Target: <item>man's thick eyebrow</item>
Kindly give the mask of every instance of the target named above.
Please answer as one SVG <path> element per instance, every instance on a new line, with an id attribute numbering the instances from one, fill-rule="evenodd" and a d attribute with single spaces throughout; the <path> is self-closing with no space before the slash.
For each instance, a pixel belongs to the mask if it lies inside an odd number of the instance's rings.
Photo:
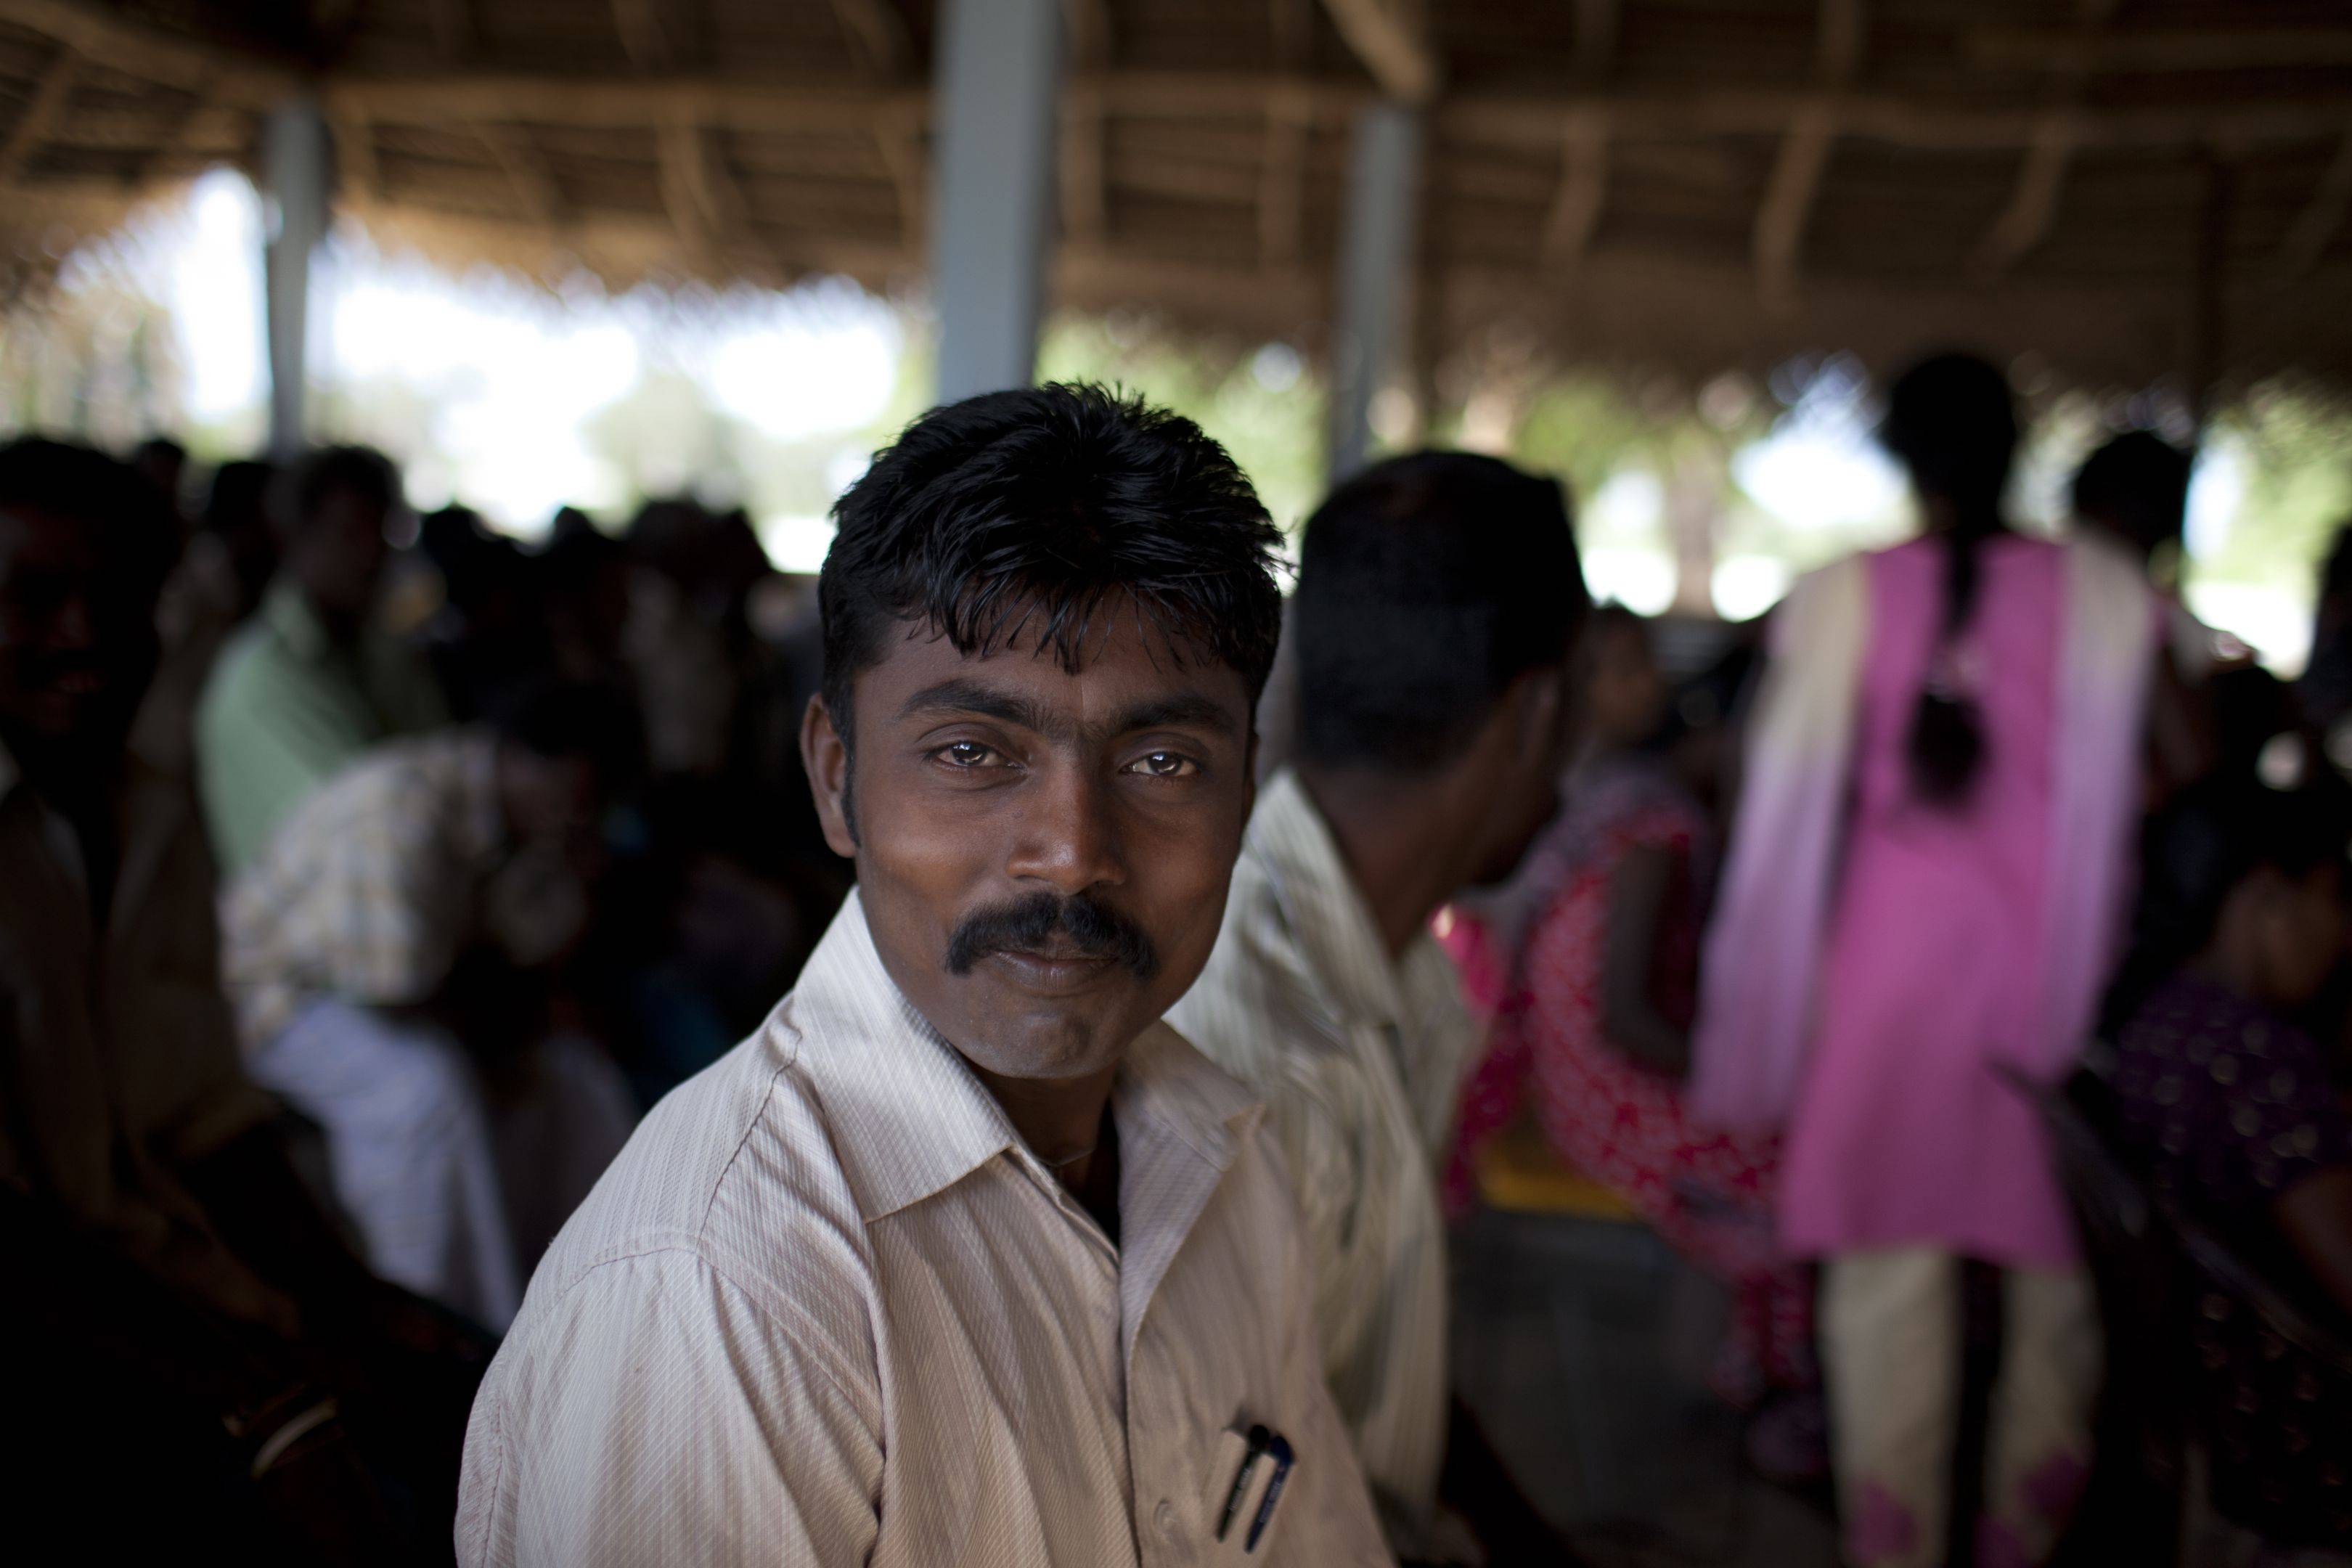
<path id="1" fill-rule="evenodd" d="M 1029 700 L 968 679 L 953 678 L 917 691 L 902 704 L 899 716 L 903 718 L 921 712 L 958 711 L 990 717 L 1043 732 L 1049 727 L 1045 715 Z"/>
<path id="2" fill-rule="evenodd" d="M 1129 734 L 1151 728 L 1196 727 L 1232 736 L 1238 731 L 1234 716 L 1223 706 L 1199 694 L 1184 693 L 1142 701 L 1122 711 L 1108 731 L 1113 734 Z"/>
<path id="3" fill-rule="evenodd" d="M 1067 727 L 1026 698 L 965 678 L 952 678 L 917 691 L 903 703 L 898 714 L 902 719 L 920 713 L 966 713 L 992 718 L 1043 734 L 1053 734 Z M 1142 700 L 1118 712 L 1107 725 L 1087 727 L 1097 736 L 1114 737 L 1155 728 L 1194 727 L 1230 736 L 1240 730 L 1233 715 L 1213 700 L 1192 692 Z"/>

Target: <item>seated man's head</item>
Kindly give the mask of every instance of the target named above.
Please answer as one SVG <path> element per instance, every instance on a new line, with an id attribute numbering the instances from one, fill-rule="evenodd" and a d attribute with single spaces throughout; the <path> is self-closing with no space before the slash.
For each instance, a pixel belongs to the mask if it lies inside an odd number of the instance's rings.
<path id="1" fill-rule="evenodd" d="M 2161 553 L 2177 552 L 2181 544 L 2186 504 L 2192 467 L 2191 455 L 2152 431 L 2134 430 L 2116 436 L 2099 447 L 2076 472 L 2072 483 L 2072 509 L 2079 520 L 2105 531 L 2143 560 L 2154 562 Z"/>
<path id="2" fill-rule="evenodd" d="M 1294 625 L 1298 661 L 1299 759 L 1307 771 L 1412 784 L 1417 811 L 1441 813 L 1459 849 L 1459 875 L 1476 885 L 1506 877 L 1554 808 L 1564 731 L 1566 661 L 1590 603 L 1561 488 L 1489 457 L 1426 451 L 1381 463 L 1340 486 L 1308 521 L 1304 536 Z"/>
<path id="3" fill-rule="evenodd" d="M 1192 422 L 1092 386 L 1052 386 L 991 394 L 934 410 L 912 425 L 844 497 L 819 586 L 826 670 L 803 721 L 803 752 L 829 844 L 856 861 L 864 911 L 887 970 L 915 1007 L 982 1073 L 1007 1079 L 1074 1079 L 1101 1072 L 1193 982 L 1213 945 L 1250 803 L 1254 712 L 1279 635 L 1279 604 L 1270 568 L 1279 537 L 1244 475 Z"/>
<path id="4" fill-rule="evenodd" d="M 341 447 L 313 452 L 289 476 L 273 509 L 281 543 L 280 568 L 302 591 L 314 611 L 336 632 L 348 632 L 362 624 L 372 610 L 388 556 L 387 527 L 403 497 L 397 470 L 384 455 L 365 447 Z"/>
<path id="5" fill-rule="evenodd" d="M 2347 846 L 2352 842 L 2352 793 L 2332 778 L 2290 790 L 2272 790 L 2246 781 L 2215 780 L 2189 791 L 2155 821 L 2149 832 L 2149 864 L 2140 921 L 2142 942 L 2188 955 L 2189 963 L 2242 994 L 2284 1011 L 2299 1010 L 2318 996 L 2347 956 Z"/>
<path id="6" fill-rule="evenodd" d="M 512 842 L 593 856 L 607 803 L 636 775 L 642 756 L 636 711 L 625 696 L 599 683 L 548 679 L 528 683 L 492 704 L 491 722 L 496 737 L 496 786 L 505 830 Z"/>
<path id="7" fill-rule="evenodd" d="M 158 658 L 154 616 L 157 594 L 178 538 L 162 498 L 130 468 L 91 449 L 46 440 L 24 439 L 0 447 L 0 740 L 27 770 L 81 774 L 110 765 L 118 756 Z"/>

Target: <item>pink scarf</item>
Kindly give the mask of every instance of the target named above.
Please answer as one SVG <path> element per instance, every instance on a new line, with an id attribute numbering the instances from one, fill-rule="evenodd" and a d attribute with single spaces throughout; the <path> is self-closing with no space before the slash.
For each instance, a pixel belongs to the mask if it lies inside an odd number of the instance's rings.
<path id="1" fill-rule="evenodd" d="M 1861 678 L 1869 640 L 1869 562 L 1857 555 L 1801 580 L 1772 616 L 1769 664 L 1749 723 L 1745 774 L 1719 900 L 1707 934 L 1694 1052 L 1693 1110 L 1706 1121 L 1733 1130 L 1784 1126 L 1795 1108 L 1814 1028 L 1819 976 L 1842 840 Z M 2109 971 L 2130 880 L 2130 843 L 2138 806 L 2138 764 L 2157 622 L 2150 588 L 2130 558 L 2099 542 L 2079 539 L 2068 542 L 2064 634 L 2058 680 L 2044 987 L 2034 1037 L 2020 1044 L 2022 1064 L 2044 1079 L 2062 1077 L 2079 1055 Z"/>

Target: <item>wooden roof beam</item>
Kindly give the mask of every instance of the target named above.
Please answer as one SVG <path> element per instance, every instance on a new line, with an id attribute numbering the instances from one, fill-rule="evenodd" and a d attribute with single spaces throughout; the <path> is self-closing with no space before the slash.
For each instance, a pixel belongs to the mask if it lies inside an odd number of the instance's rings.
<path id="1" fill-rule="evenodd" d="M 2347 128 L 2334 155 L 2304 208 L 2297 215 L 2279 249 L 2273 268 L 2277 283 L 2284 285 L 2294 281 L 2313 268 L 2343 226 L 2348 212 L 2352 212 L 2352 128 Z"/>
<path id="2" fill-rule="evenodd" d="M 2065 174 L 2082 137 L 2076 115 L 2062 111 L 2047 115 L 2032 143 L 2027 148 L 2011 199 L 1984 236 L 1971 259 L 1975 268 L 1995 279 L 2046 240 L 2057 219 Z"/>
<path id="3" fill-rule="evenodd" d="M 338 172 L 355 197 L 364 201 L 378 201 L 384 197 L 379 164 L 374 153 L 373 122 L 362 114 L 331 114 L 330 126 L 333 136 Z"/>
<path id="4" fill-rule="evenodd" d="M 476 133 L 507 179 L 521 211 L 533 222 L 551 227 L 560 223 L 564 205 L 551 175 L 531 152 L 501 128 L 486 122 L 475 125 Z"/>
<path id="5" fill-rule="evenodd" d="M 665 207 L 677 231 L 683 249 L 697 265 L 708 268 L 715 265 L 720 253 L 719 237 L 727 224 L 709 179 L 701 128 L 688 115 L 679 115 L 663 122 L 657 132 L 661 192 Z"/>
<path id="6" fill-rule="evenodd" d="M 1313 124 L 1314 102 L 1303 94 L 1277 94 L 1269 101 L 1265 151 L 1256 200 L 1262 261 L 1269 269 L 1297 265 L 1303 250 L 1304 206 L 1306 198 L 1307 140 Z"/>
<path id="7" fill-rule="evenodd" d="M 832 9 L 840 26 L 856 43 L 873 74 L 883 80 L 897 79 L 905 74 L 910 51 L 904 26 L 898 14 L 879 0 L 832 0 Z"/>
<path id="8" fill-rule="evenodd" d="M 1354 53 L 1387 96 L 1408 105 L 1423 105 L 1435 96 L 1440 72 L 1413 0 L 1324 0 L 1325 9 Z"/>
<path id="9" fill-rule="evenodd" d="M 1799 112 L 1781 142 L 1754 226 L 1752 249 L 1759 299 L 1773 310 L 1791 310 L 1796 303 L 1799 263 L 1805 229 L 1839 128 L 1835 110 L 1826 103 L 1811 105 Z"/>
<path id="10" fill-rule="evenodd" d="M 890 177 L 898 206 L 901 241 L 910 253 L 919 253 L 926 240 L 928 212 L 929 174 L 923 139 L 923 106 L 919 103 L 903 103 L 871 113 L 870 118 L 879 153 Z"/>
<path id="11" fill-rule="evenodd" d="M 1576 0 L 1574 17 L 1575 60 L 1579 73 L 1589 80 L 1599 80 L 1610 75 L 1615 67 L 1620 27 L 1620 0 Z"/>
<path id="12" fill-rule="evenodd" d="M 102 61 L 111 69 L 190 89 L 215 89 L 242 104 L 265 108 L 281 100 L 300 79 L 295 68 L 247 51 L 232 51 L 130 21 L 73 0 L 0 0 L 0 20 L 39 35 L 88 58 Z"/>
<path id="13" fill-rule="evenodd" d="M 1753 227 L 1752 250 L 1759 297 L 1769 310 L 1790 310 L 1795 306 L 1800 257 L 1814 202 L 1839 130 L 1838 99 L 1860 71 L 1866 30 L 1865 0 L 1820 0 L 1816 37 L 1816 70 L 1825 91 L 1824 96 L 1798 109 L 1782 138 Z"/>
<path id="14" fill-rule="evenodd" d="M 1816 71 L 1822 81 L 1832 87 L 1843 87 L 1857 78 L 1864 55 L 1867 32 L 1865 0 L 1822 0 L 1816 33 Z"/>
<path id="15" fill-rule="evenodd" d="M 1083 243 L 1099 242 L 1108 228 L 1107 161 L 1105 154 L 1107 133 L 1103 103 L 1098 93 L 1081 87 L 1067 93 L 1064 100 L 1059 168 L 1062 221 L 1069 238 Z"/>
<path id="16" fill-rule="evenodd" d="M 436 47 L 445 58 L 457 59 L 467 52 L 475 37 L 475 21 L 470 0 L 428 0 L 428 15 Z"/>
<path id="17" fill-rule="evenodd" d="M 615 29 L 629 62 L 641 71 L 657 70 L 668 63 L 668 49 L 653 0 L 612 0 L 611 7 Z"/>
<path id="18" fill-rule="evenodd" d="M 2188 27 L 2144 27 L 2100 31 L 2096 27 L 1982 26 L 1967 34 L 1969 54 L 1978 63 L 2009 68 L 2061 72 L 2128 72 L 2156 74 L 2231 71 L 2273 68 L 2336 67 L 2352 64 L 2352 26 L 2333 24 L 2298 26 L 2240 27 L 2222 26 Z"/>
<path id="19" fill-rule="evenodd" d="M 70 45 L 60 49 L 41 75 L 27 103 L 0 143 L 0 188 L 11 184 L 40 145 L 67 103 L 80 75 L 81 58 Z"/>
<path id="20" fill-rule="evenodd" d="M 1606 199 L 1608 175 L 1609 122 L 1605 110 L 1589 109 L 1570 113 L 1563 134 L 1563 168 L 1559 185 L 1546 219 L 1541 247 L 1544 263 L 1572 273 L 1578 268 L 1597 228 Z"/>

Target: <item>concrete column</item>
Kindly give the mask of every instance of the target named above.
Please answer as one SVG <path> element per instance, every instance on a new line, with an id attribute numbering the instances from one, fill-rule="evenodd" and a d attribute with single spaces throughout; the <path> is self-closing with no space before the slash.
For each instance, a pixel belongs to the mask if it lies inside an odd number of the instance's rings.
<path id="1" fill-rule="evenodd" d="M 266 335 L 270 380 L 269 446 L 272 457 L 284 460 L 299 455 L 306 444 L 305 397 L 311 260 L 329 226 L 332 154 L 328 127 L 317 101 L 306 96 L 288 101 L 269 115 L 264 129 Z"/>
<path id="2" fill-rule="evenodd" d="M 941 403 L 1032 380 L 1051 237 L 1062 69 L 1062 0 L 943 0 L 936 63 L 930 276 L 940 330 L 936 394 Z"/>
<path id="3" fill-rule="evenodd" d="M 1418 110 L 1386 100 L 1361 110 L 1355 127 L 1338 264 L 1336 314 L 1332 326 L 1328 472 L 1334 482 L 1363 467 L 1370 446 L 1370 412 L 1374 395 L 1397 366 L 1409 339 L 1406 318 L 1413 270 L 1423 130 Z"/>

